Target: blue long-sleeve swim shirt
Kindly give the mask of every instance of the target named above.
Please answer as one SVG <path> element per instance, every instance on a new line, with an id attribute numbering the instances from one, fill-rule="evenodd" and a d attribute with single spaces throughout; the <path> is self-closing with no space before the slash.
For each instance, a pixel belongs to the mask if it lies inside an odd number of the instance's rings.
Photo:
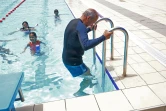
<path id="1" fill-rule="evenodd" d="M 91 31 L 91 29 L 86 27 L 81 20 L 82 19 L 74 19 L 70 21 L 65 30 L 64 35 L 64 39 L 63 50 L 62 57 L 64 64 L 68 65 L 75 66 L 79 65 L 83 63 L 82 57 L 85 51 L 94 47 L 105 40 L 105 36 L 103 35 L 97 38 L 89 40 L 87 32 Z"/>

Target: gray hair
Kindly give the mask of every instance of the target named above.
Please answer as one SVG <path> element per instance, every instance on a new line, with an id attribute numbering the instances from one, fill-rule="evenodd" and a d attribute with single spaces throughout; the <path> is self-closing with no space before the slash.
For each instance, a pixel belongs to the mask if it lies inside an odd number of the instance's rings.
<path id="1" fill-rule="evenodd" d="M 94 19 L 94 18 L 98 18 L 98 16 L 99 16 L 97 11 L 93 9 L 90 8 L 86 10 L 83 14 L 85 16 L 89 16 Z"/>

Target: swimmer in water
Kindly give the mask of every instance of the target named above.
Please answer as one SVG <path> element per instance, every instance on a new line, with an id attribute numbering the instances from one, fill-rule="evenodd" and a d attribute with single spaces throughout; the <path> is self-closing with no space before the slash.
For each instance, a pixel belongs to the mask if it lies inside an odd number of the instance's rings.
<path id="1" fill-rule="evenodd" d="M 44 45 L 46 44 L 42 42 L 38 40 L 37 41 L 37 36 L 35 32 L 30 32 L 29 37 L 30 41 L 24 49 L 25 50 L 21 53 L 24 53 L 28 47 L 30 47 L 31 55 L 41 55 L 40 46 L 40 44 L 44 44 Z"/>
<path id="2" fill-rule="evenodd" d="M 38 24 L 34 27 L 29 27 L 29 25 L 27 21 L 24 21 L 22 24 L 22 28 L 18 29 L 20 30 L 14 31 L 12 32 L 7 35 L 11 35 L 19 31 L 23 31 L 27 33 L 28 34 L 30 33 L 28 32 L 35 31 L 35 27 L 39 25 Z"/>
<path id="3" fill-rule="evenodd" d="M 35 29 L 35 27 L 29 27 L 29 25 L 27 21 L 24 21 L 22 24 L 23 27 L 19 29 L 21 30 L 19 31 L 34 31 Z"/>
<path id="4" fill-rule="evenodd" d="M 55 16 L 54 14 L 55 19 L 60 19 L 59 11 L 56 9 L 54 11 Z"/>

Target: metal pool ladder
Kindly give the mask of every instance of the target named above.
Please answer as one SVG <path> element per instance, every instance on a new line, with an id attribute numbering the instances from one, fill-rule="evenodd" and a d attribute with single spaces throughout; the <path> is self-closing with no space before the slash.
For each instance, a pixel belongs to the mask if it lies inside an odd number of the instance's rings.
<path id="1" fill-rule="evenodd" d="M 110 31 L 114 31 L 119 30 L 123 32 L 125 36 L 125 40 L 124 51 L 124 57 L 123 68 L 123 72 L 122 76 L 124 77 L 128 76 L 126 75 L 127 67 L 127 62 L 128 46 L 128 39 L 129 41 L 128 32 L 122 27 L 114 27 L 114 25 L 112 21 L 113 20 L 111 20 L 108 18 L 103 18 L 99 20 L 94 24 L 97 24 L 102 21 L 106 21 L 110 23 L 111 29 Z M 106 53 L 106 41 L 103 42 L 102 51 L 102 81 L 101 86 L 103 91 L 105 91 L 105 69 Z M 114 38 L 112 33 L 111 38 L 111 47 L 110 45 L 111 49 L 111 54 L 109 55 L 111 55 L 110 59 L 112 60 L 114 59 L 113 54 L 114 56 L 113 50 L 114 52 L 113 41 Z M 96 63 L 96 55 L 95 57 L 96 51 L 94 46 L 93 51 L 93 63 L 94 67 Z M 93 39 L 95 39 L 96 35 L 95 30 L 93 30 Z"/>

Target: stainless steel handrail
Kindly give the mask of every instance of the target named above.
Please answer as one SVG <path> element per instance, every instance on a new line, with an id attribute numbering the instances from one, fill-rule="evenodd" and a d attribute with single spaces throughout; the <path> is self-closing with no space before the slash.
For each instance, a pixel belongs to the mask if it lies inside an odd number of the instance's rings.
<path id="1" fill-rule="evenodd" d="M 105 87 L 105 64 L 106 56 L 105 58 L 106 53 L 105 55 L 106 51 L 106 44 L 104 40 L 103 45 L 102 49 L 103 47 L 102 52 L 102 62 L 103 60 L 102 67 L 102 85 L 101 85 L 103 92 L 105 90 L 104 85 Z M 97 24 L 102 21 L 106 21 L 110 23 L 111 28 L 115 26 L 114 25 L 111 19 L 107 18 L 103 18 L 99 20 L 94 24 L 98 25 Z M 96 62 L 96 55 L 95 57 L 96 51 L 94 46 L 93 51 L 93 66 L 94 64 L 95 68 L 96 70 L 96 65 L 95 67 Z M 113 35 L 111 35 L 111 54 L 112 56 L 110 57 L 113 57 Z M 96 35 L 95 30 L 93 30 L 93 39 L 95 39 Z"/>
<path id="2" fill-rule="evenodd" d="M 113 42 L 114 40 L 113 36 L 114 38 L 113 33 L 110 38 L 112 39 L 110 39 L 111 41 L 111 45 L 110 43 L 111 47 L 110 45 L 111 51 L 110 56 L 111 54 L 110 59 L 113 60 L 114 50 L 113 51 L 114 47 L 114 46 Z M 104 20 L 110 22 L 110 25 L 112 29 L 114 26 L 113 21 L 111 19 L 107 18 L 103 18 L 99 20 L 94 24 L 100 23 L 99 22 Z"/>
<path id="3" fill-rule="evenodd" d="M 98 25 L 97 24 L 102 21 L 106 21 L 110 23 L 111 28 L 115 27 L 114 26 L 114 25 L 111 19 L 107 18 L 103 18 L 99 20 L 94 24 Z M 96 63 L 96 56 L 95 55 L 96 51 L 94 46 L 93 51 L 93 65 L 97 64 Z M 111 35 L 111 58 L 113 58 L 113 35 Z M 95 30 L 93 30 L 92 34 L 93 32 L 93 39 L 95 39 L 96 35 Z"/>
<path id="4" fill-rule="evenodd" d="M 114 27 L 114 25 L 112 21 L 108 18 L 103 18 L 99 20 L 94 24 L 100 23 L 98 22 L 105 20 L 105 21 L 109 21 L 111 25 L 111 26 L 112 29 L 110 30 L 111 32 L 117 30 L 119 30 L 123 32 L 125 36 L 125 40 L 124 53 L 124 57 L 123 68 L 123 72 L 122 76 L 124 77 L 126 76 L 127 66 L 127 62 L 128 46 L 128 41 L 129 39 L 127 31 L 123 28 L 121 27 L 117 27 L 113 28 L 112 27 Z M 102 62 L 103 60 L 102 67 L 102 83 L 101 88 L 102 86 L 103 91 L 105 91 L 105 87 L 104 89 L 105 83 L 105 69 L 106 53 L 106 41 L 103 42 L 102 53 Z M 113 60 L 113 48 L 114 50 L 113 43 L 113 33 L 111 36 L 111 55 L 110 59 Z M 96 57 L 95 55 L 96 51 L 94 46 L 93 51 L 93 65 L 97 64 L 96 63 Z M 96 33 L 95 35 L 95 30 L 93 30 L 93 39 L 95 39 Z"/>
<path id="5" fill-rule="evenodd" d="M 127 67 L 127 62 L 128 48 L 128 42 L 129 38 L 128 33 L 123 27 L 116 27 L 114 28 L 113 28 L 109 31 L 111 32 L 117 30 L 119 30 L 123 32 L 125 36 L 125 40 L 124 53 L 124 57 L 123 68 L 123 72 L 122 76 L 125 77 L 126 77 Z"/>

